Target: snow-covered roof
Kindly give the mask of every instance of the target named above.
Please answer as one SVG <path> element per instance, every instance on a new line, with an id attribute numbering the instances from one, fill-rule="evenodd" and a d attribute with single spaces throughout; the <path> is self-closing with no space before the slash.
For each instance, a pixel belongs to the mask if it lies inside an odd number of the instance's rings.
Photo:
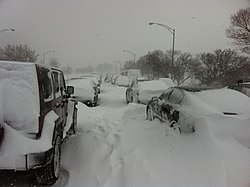
<path id="1" fill-rule="evenodd" d="M 150 80 L 152 81 L 148 81 L 138 82 L 138 87 L 140 91 L 145 90 L 164 90 L 168 88 L 169 87 L 165 82 L 158 80 Z"/>
<path id="2" fill-rule="evenodd" d="M 6 122 L 9 125 L 14 129 L 26 132 L 38 132 L 38 120 L 40 108 L 39 99 L 39 93 L 37 80 L 36 67 L 34 63 L 13 62 L 9 61 L 0 61 L 0 123 Z"/>
<path id="3" fill-rule="evenodd" d="M 88 88 L 93 89 L 91 88 L 96 87 L 96 85 L 95 81 L 91 78 L 71 78 L 73 79 L 67 80 L 67 84 L 75 87 L 76 88 L 86 88 L 86 89 Z"/>
<path id="4" fill-rule="evenodd" d="M 250 115 L 250 101 L 249 97 L 234 90 L 229 89 L 225 88 L 221 88 L 223 89 L 219 89 L 205 90 L 200 92 L 190 93 L 186 93 L 187 97 L 185 98 L 185 102 L 186 104 L 192 106 L 197 112 L 201 112 L 202 114 L 202 110 L 204 110 L 212 112 L 229 113 L 233 113 L 241 115 L 241 114 L 246 115 Z"/>

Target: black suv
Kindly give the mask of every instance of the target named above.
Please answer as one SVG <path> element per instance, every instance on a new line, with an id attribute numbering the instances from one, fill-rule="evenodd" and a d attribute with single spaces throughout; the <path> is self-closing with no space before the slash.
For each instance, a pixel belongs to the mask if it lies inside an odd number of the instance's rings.
<path id="1" fill-rule="evenodd" d="M 0 111 L 2 114 L 0 117 L 0 170 L 35 170 L 36 176 L 39 183 L 45 185 L 49 185 L 55 182 L 59 175 L 61 151 L 61 144 L 64 137 L 68 134 L 73 134 L 76 130 L 76 122 L 77 108 L 76 103 L 69 102 L 70 95 L 74 93 L 74 87 L 66 87 L 63 72 L 55 68 L 33 63 L 12 62 L 0 61 Z"/>

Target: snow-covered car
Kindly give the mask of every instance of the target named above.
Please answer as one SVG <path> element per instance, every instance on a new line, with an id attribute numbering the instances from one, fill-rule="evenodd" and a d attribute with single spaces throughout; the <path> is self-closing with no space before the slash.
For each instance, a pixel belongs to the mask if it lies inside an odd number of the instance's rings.
<path id="1" fill-rule="evenodd" d="M 74 78 L 67 80 L 67 85 L 74 86 L 74 93 L 71 97 L 71 100 L 78 102 L 81 102 L 89 106 L 96 106 L 98 103 L 98 89 L 95 81 L 91 78 L 82 77 L 80 78 Z"/>
<path id="2" fill-rule="evenodd" d="M 90 74 L 84 74 L 79 77 L 84 78 L 86 78 L 91 79 L 95 82 L 97 90 L 98 95 L 99 94 L 101 89 L 101 81 L 100 76 L 97 75 L 93 73 L 88 73 Z"/>
<path id="3" fill-rule="evenodd" d="M 149 104 L 148 103 L 153 96 L 158 96 L 165 90 L 170 87 L 164 81 L 156 80 L 152 80 L 150 81 L 143 81 L 141 82 L 137 81 L 133 81 L 129 86 L 126 91 L 126 102 L 128 103 L 133 102 L 145 104 Z"/>
<path id="4" fill-rule="evenodd" d="M 129 85 L 129 81 L 127 76 L 118 76 L 115 82 L 115 84 L 119 86 L 123 86 L 127 87 Z"/>
<path id="5" fill-rule="evenodd" d="M 250 101 L 248 97 L 242 94 L 230 89 L 225 88 L 221 89 L 214 89 L 203 87 L 192 87 L 172 87 L 163 92 L 159 97 L 152 97 L 146 109 L 146 113 L 147 119 L 152 120 L 156 117 L 165 122 L 167 121 L 170 126 L 175 128 L 181 132 L 190 133 L 195 131 L 194 120 L 200 118 L 202 118 L 208 115 L 215 114 L 226 116 L 236 116 L 243 115 L 250 116 Z"/>
<path id="6" fill-rule="evenodd" d="M 96 77 L 97 77 L 98 80 L 101 85 L 102 81 L 102 75 L 99 73 L 93 72 L 89 74 Z"/>
<path id="7" fill-rule="evenodd" d="M 68 100 L 70 96 L 74 91 L 73 87 L 66 87 L 63 72 L 55 68 L 33 63 L 29 63 L 6 61 L 0 61 L 0 141 L 0 170 L 23 170 L 21 171 L 35 170 L 37 179 L 40 184 L 49 185 L 54 183 L 59 176 L 61 149 L 61 144 L 63 139 L 70 130 L 75 130 L 76 125 L 74 120 L 76 108 L 76 104 L 73 103 L 74 107 L 74 111 L 68 111 Z M 69 119 L 69 113 L 74 113 L 72 119 Z"/>
<path id="8" fill-rule="evenodd" d="M 173 81 L 171 80 L 173 79 L 167 78 L 160 78 L 157 80 L 163 81 L 165 83 L 170 87 L 174 87 L 175 85 Z"/>
<path id="9" fill-rule="evenodd" d="M 112 76 L 111 80 L 111 84 L 113 84 L 114 85 L 116 81 L 119 76 L 119 75 L 116 74 Z"/>
<path id="10" fill-rule="evenodd" d="M 105 76 L 104 81 L 107 82 L 111 82 L 111 81 L 113 74 L 109 73 L 108 72 Z"/>
<path id="11" fill-rule="evenodd" d="M 240 92 L 248 96 L 249 98 L 250 96 L 250 81 L 239 80 L 238 83 L 239 84 L 229 85 L 228 88 L 229 88 Z"/>

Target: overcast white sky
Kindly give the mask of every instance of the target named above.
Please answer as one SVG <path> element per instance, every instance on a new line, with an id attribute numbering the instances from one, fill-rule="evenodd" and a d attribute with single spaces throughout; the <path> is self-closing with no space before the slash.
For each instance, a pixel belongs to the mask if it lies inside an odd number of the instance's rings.
<path id="1" fill-rule="evenodd" d="M 38 51 L 41 60 L 43 52 L 51 50 L 57 51 L 46 55 L 47 59 L 54 57 L 58 58 L 64 66 L 68 63 L 78 67 L 82 65 L 105 63 L 111 63 L 115 61 L 123 62 L 134 58 L 131 54 L 121 51 L 125 49 L 136 53 L 137 58 L 145 54 L 149 51 L 157 49 L 165 51 L 172 48 L 172 34 L 168 31 L 161 27 L 156 25 L 149 26 L 148 22 L 158 22 L 169 26 L 176 29 L 175 49 L 179 49 L 194 54 L 202 52 L 212 51 L 218 48 L 222 49 L 231 47 L 230 42 L 225 35 L 225 29 L 229 26 L 231 14 L 236 12 L 241 8 L 245 8 L 250 6 L 250 0 L 0 0 L 0 29 L 10 28 L 14 28 L 16 32 L 5 32 L 0 34 L 0 45 L 13 44 L 27 44 Z"/>

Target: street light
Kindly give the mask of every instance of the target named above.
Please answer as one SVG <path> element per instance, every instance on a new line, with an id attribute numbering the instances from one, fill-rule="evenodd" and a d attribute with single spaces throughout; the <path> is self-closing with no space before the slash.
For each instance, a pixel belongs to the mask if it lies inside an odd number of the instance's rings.
<path id="1" fill-rule="evenodd" d="M 175 35 L 175 29 L 172 28 L 166 25 L 160 23 L 150 22 L 149 25 L 151 25 L 155 24 L 163 27 L 169 31 L 173 36 L 172 52 L 172 69 L 174 66 L 174 49 Z M 174 78 L 172 76 L 172 72 L 171 74 L 171 78 Z"/>
<path id="2" fill-rule="evenodd" d="M 44 65 L 45 63 L 45 55 L 49 53 L 55 53 L 55 51 L 47 51 L 43 53 L 43 60 L 42 61 Z"/>
<path id="3" fill-rule="evenodd" d="M 127 52 L 133 55 L 134 57 L 134 66 L 136 64 L 136 60 L 135 62 L 136 58 L 136 54 L 132 52 L 127 50 L 123 50 L 123 52 Z"/>
<path id="4" fill-rule="evenodd" d="M 11 29 L 13 28 L 9 29 L 4 29 L 0 30 L 0 33 L 7 31 L 15 31 L 15 29 Z"/>

